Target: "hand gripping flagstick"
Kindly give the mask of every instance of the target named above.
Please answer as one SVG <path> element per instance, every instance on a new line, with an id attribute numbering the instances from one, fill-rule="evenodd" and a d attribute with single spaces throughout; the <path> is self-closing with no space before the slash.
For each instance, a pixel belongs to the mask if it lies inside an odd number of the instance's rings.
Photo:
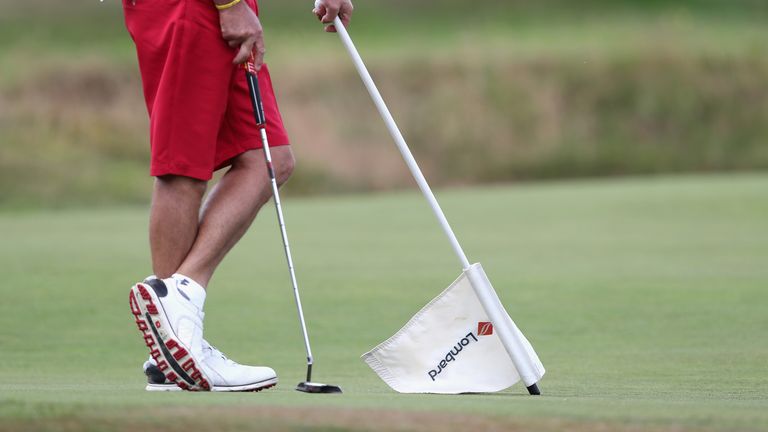
<path id="1" fill-rule="evenodd" d="M 364 84 L 421 191 L 432 209 L 470 281 L 479 300 L 497 331 L 500 339 L 531 395 L 540 394 L 537 383 L 544 371 L 539 370 L 527 352 L 520 333 L 508 317 L 496 293 L 479 265 L 471 265 L 457 239 L 435 197 L 369 73 L 340 18 L 336 17 L 334 21 L 335 28 L 350 56 Z"/>
<path id="2" fill-rule="evenodd" d="M 309 393 L 342 393 L 341 389 L 337 386 L 311 382 L 312 367 L 314 362 L 301 302 L 286 230 L 284 220 L 279 193 L 266 132 L 266 120 L 259 88 L 257 75 L 252 58 L 244 64 L 246 77 L 256 122 L 260 132 L 266 164 L 271 183 L 278 221 L 292 285 L 307 356 L 307 374 L 306 381 L 298 384 L 296 390 Z"/>

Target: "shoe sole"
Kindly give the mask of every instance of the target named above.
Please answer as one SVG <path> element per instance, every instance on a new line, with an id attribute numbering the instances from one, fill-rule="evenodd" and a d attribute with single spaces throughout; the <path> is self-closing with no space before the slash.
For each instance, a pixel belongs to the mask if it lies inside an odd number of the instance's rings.
<path id="1" fill-rule="evenodd" d="M 257 392 L 269 389 L 277 385 L 277 378 L 267 381 L 249 385 L 228 387 L 220 386 L 213 386 L 211 390 L 213 392 Z M 182 391 L 182 389 L 175 384 L 147 384 L 145 390 L 149 392 L 167 392 Z"/>
<path id="2" fill-rule="evenodd" d="M 143 336 L 145 344 L 150 349 L 150 355 L 155 361 L 161 372 L 181 389 L 189 391 L 211 391 L 211 385 L 192 355 L 190 348 L 181 343 L 171 327 L 161 303 L 152 288 L 140 283 L 132 287 L 129 294 L 129 301 L 131 312 L 134 316 L 136 325 Z"/>
<path id="3" fill-rule="evenodd" d="M 149 392 L 171 392 L 182 391 L 182 389 L 175 384 L 146 384 L 145 390 Z"/>
<path id="4" fill-rule="evenodd" d="M 273 378 L 256 383 L 238 386 L 213 386 L 212 389 L 213 392 L 257 392 L 271 388 L 277 385 L 278 380 L 276 376 Z"/>

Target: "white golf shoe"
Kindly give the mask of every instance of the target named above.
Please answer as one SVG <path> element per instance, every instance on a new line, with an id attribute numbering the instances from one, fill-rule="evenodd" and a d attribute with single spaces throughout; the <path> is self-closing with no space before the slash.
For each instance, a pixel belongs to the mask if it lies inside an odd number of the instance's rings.
<path id="1" fill-rule="evenodd" d="M 173 382 L 168 380 L 158 367 L 156 362 L 150 357 L 143 365 L 143 371 L 147 378 L 147 384 L 145 388 L 146 391 L 160 392 L 173 391 L 182 391 L 182 389 Z"/>
<path id="2" fill-rule="evenodd" d="M 204 314 L 202 310 L 205 294 L 204 289 L 190 279 L 179 274 L 167 279 L 151 279 L 133 286 L 130 291 L 129 298 L 131 312 L 158 369 L 171 381 L 184 390 L 203 391 L 211 390 L 210 380 L 206 370 L 201 365 L 204 356 L 202 340 Z"/>
<path id="3" fill-rule="evenodd" d="M 241 365 L 229 359 L 216 349 L 203 340 L 203 356 L 201 364 L 202 368 L 211 379 L 211 391 L 230 392 L 257 392 L 275 386 L 278 380 L 275 371 L 270 368 Z M 144 365 L 143 369 L 148 381 L 146 391 L 177 391 L 182 389 L 173 382 L 168 380 L 151 357 Z"/>

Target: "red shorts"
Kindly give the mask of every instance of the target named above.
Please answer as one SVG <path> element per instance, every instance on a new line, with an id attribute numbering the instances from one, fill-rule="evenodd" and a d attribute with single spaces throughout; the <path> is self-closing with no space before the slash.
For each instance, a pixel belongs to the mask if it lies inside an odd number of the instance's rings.
<path id="1" fill-rule="evenodd" d="M 234 157 L 248 150 L 262 147 L 259 131 L 256 125 L 243 68 L 231 64 L 238 49 L 230 48 L 221 36 L 218 12 L 210 0 L 123 0 L 126 25 L 136 46 L 145 99 L 150 118 L 151 176 L 174 174 L 208 181 L 215 170 L 229 165 Z M 277 104 L 266 64 L 258 74 L 260 88 L 267 121 L 267 135 L 271 146 L 287 145 L 289 142 Z M 255 0 L 243 0 L 252 8 L 258 13 Z"/>

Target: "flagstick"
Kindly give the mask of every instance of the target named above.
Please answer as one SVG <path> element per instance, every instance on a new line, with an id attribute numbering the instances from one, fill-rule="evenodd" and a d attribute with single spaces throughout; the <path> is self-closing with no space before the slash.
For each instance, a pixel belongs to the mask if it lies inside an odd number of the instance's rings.
<path id="1" fill-rule="evenodd" d="M 496 294 L 486 278 L 479 278 L 475 269 L 470 263 L 458 240 L 402 135 L 340 18 L 336 17 L 334 21 L 334 26 L 349 54 L 363 82 L 422 193 L 428 202 L 435 216 L 440 224 L 464 270 L 467 274 L 474 289 L 483 307 L 496 328 L 502 342 L 531 394 L 539 394 L 539 390 L 536 384 L 536 376 L 533 372 L 530 360 L 526 354 L 521 341 L 514 329 L 507 322 L 503 308 Z"/>
<path id="2" fill-rule="evenodd" d="M 458 241 L 433 193 L 412 154 L 384 101 L 353 43 L 339 17 L 334 20 L 334 25 L 342 41 L 350 55 L 361 78 L 393 139 L 419 187 L 431 207 L 462 266 L 465 270 L 470 267 L 470 263 Z"/>

